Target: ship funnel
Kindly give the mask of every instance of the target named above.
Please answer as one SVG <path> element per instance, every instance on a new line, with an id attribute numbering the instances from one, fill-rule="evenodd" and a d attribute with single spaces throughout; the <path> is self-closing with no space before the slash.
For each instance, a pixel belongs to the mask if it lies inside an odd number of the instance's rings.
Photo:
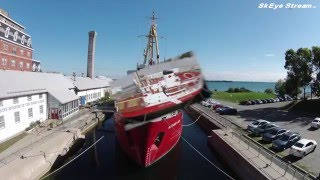
<path id="1" fill-rule="evenodd" d="M 95 53 L 95 49 L 96 37 L 97 33 L 94 31 L 90 31 L 89 34 L 88 52 L 87 65 L 87 77 L 93 78 L 94 76 L 94 65 Z"/>

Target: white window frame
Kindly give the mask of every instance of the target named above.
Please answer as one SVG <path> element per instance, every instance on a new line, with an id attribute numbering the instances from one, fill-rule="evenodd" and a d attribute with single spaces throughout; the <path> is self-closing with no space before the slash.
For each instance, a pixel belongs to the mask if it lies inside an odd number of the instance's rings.
<path id="1" fill-rule="evenodd" d="M 30 67 L 30 63 L 27 63 L 26 66 L 28 70 Z"/>
<path id="2" fill-rule="evenodd" d="M 3 49 L 4 51 L 8 51 L 8 44 L 3 44 Z"/>
<path id="3" fill-rule="evenodd" d="M 5 37 L 8 38 L 10 33 L 10 27 L 7 27 L 5 33 Z"/>
<path id="4" fill-rule="evenodd" d="M 33 118 L 33 109 L 32 108 L 28 108 L 28 116 L 29 118 Z"/>
<path id="5" fill-rule="evenodd" d="M 43 112 L 43 105 L 41 105 L 40 104 L 39 109 L 40 114 L 43 114 L 44 110 Z"/>
<path id="6" fill-rule="evenodd" d="M 42 99 L 43 98 L 43 94 L 39 94 L 39 99 Z"/>
<path id="7" fill-rule="evenodd" d="M 13 36 L 13 40 L 16 41 L 17 41 L 18 36 L 18 32 L 16 31 Z"/>
<path id="8" fill-rule="evenodd" d="M 20 123 L 20 112 L 18 111 L 16 112 L 14 112 L 15 121 L 16 125 L 18 123 Z"/>
<path id="9" fill-rule="evenodd" d="M 2 58 L 2 65 L 6 65 L 7 63 L 7 59 L 6 58 Z"/>
<path id="10" fill-rule="evenodd" d="M 27 96 L 27 100 L 30 101 L 32 101 L 32 96 Z"/>
<path id="11" fill-rule="evenodd" d="M 11 66 L 15 67 L 15 60 L 11 60 Z"/>
<path id="12" fill-rule="evenodd" d="M 0 116 L 0 129 L 4 129 L 5 127 L 5 121 L 4 116 Z"/>
<path id="13" fill-rule="evenodd" d="M 0 107 L 4 106 L 3 105 L 3 100 L 0 100 Z"/>
<path id="14" fill-rule="evenodd" d="M 22 68 L 23 68 L 23 62 L 21 62 L 23 61 L 19 62 L 19 67 Z"/>
<path id="15" fill-rule="evenodd" d="M 18 104 L 19 103 L 19 99 L 18 98 L 14 98 L 13 100 L 13 104 Z"/>

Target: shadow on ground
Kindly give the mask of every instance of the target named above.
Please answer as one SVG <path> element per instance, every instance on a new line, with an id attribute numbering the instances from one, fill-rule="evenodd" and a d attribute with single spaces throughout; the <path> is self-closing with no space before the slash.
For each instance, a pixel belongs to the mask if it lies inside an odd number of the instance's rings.
<path id="1" fill-rule="evenodd" d="M 282 110 L 279 108 L 261 108 L 263 109 L 245 110 L 238 113 L 238 116 L 245 119 L 245 121 L 252 121 L 256 120 L 261 119 L 267 120 L 271 122 L 281 122 L 296 123 L 300 123 L 300 126 L 306 126 L 310 124 L 316 115 L 313 113 L 298 112 L 292 111 L 286 111 Z"/>

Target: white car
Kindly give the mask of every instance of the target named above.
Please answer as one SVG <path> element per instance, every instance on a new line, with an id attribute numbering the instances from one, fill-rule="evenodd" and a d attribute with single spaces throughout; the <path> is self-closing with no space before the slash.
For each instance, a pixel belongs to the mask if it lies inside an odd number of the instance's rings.
<path id="1" fill-rule="evenodd" d="M 315 128 L 319 128 L 320 126 L 320 118 L 318 117 L 314 119 L 311 124 L 311 127 Z"/>
<path id="2" fill-rule="evenodd" d="M 312 140 L 305 139 L 301 139 L 290 148 L 289 154 L 298 157 L 303 157 L 312 152 L 316 149 L 317 144 L 316 141 Z"/>

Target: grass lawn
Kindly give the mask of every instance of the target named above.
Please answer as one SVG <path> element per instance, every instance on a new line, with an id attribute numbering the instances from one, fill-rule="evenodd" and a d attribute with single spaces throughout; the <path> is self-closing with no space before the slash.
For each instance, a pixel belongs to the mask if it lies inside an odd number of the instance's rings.
<path id="1" fill-rule="evenodd" d="M 11 146 L 15 143 L 23 138 L 28 134 L 24 132 L 23 133 L 6 141 L 0 144 L 0 152 L 4 151 L 5 150 Z"/>
<path id="2" fill-rule="evenodd" d="M 270 98 L 274 98 L 277 97 L 273 94 L 269 94 L 256 92 L 249 92 L 231 93 L 218 91 L 214 91 L 212 95 L 213 98 L 220 100 L 227 101 L 231 102 L 238 103 L 241 101 L 249 100 L 262 99 Z"/>

